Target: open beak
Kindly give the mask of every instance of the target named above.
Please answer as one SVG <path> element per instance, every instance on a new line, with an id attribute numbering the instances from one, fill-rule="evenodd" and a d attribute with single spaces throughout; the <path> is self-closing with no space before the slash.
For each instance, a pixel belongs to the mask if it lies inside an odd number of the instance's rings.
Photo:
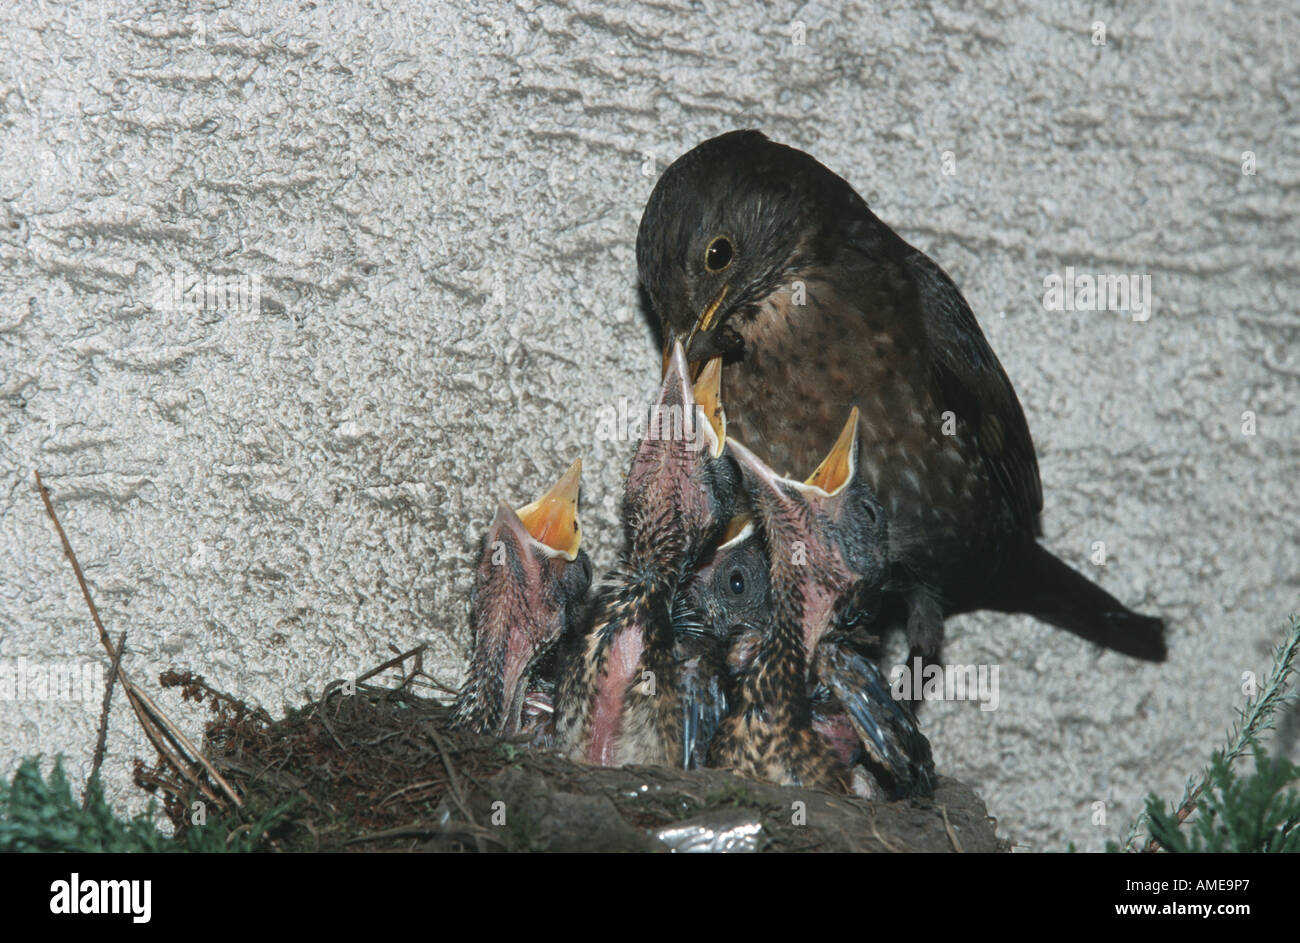
<path id="1" fill-rule="evenodd" d="M 726 442 L 726 419 L 721 400 L 721 389 L 722 359 L 716 356 L 705 364 L 692 390 L 697 405 L 704 416 L 713 432 L 714 440 L 711 457 L 716 458 L 721 455 Z"/>
<path id="2" fill-rule="evenodd" d="M 858 444 L 857 432 L 859 420 L 859 411 L 855 405 L 835 444 L 819 466 L 806 480 L 805 484 L 819 489 L 827 495 L 833 495 L 845 487 L 852 478 L 856 468 Z"/>
<path id="3" fill-rule="evenodd" d="M 577 557 L 581 542 L 581 532 L 578 517 L 578 502 L 581 472 L 581 459 L 577 459 L 554 486 L 539 499 L 519 509 L 515 514 L 530 538 L 542 547 L 571 561 Z"/>
<path id="4" fill-rule="evenodd" d="M 732 517 L 719 541 L 718 551 L 721 551 L 739 543 L 750 536 L 754 530 L 754 516 L 747 511 Z"/>
<path id="5" fill-rule="evenodd" d="M 850 482 L 856 469 L 858 441 L 857 432 L 859 413 L 855 406 L 847 422 L 833 447 L 815 471 L 803 482 L 779 475 L 745 446 L 733 438 L 728 443 L 747 481 L 751 482 L 750 493 L 758 492 L 783 504 L 791 502 L 790 490 L 824 498 L 837 494 Z"/>
<path id="6" fill-rule="evenodd" d="M 784 489 L 789 486 L 797 483 L 778 474 L 737 439 L 733 438 L 727 443 L 732 455 L 736 460 L 748 485 L 751 495 L 755 496 L 759 493 L 784 503 L 789 501 Z"/>
<path id="7" fill-rule="evenodd" d="M 720 293 L 705 309 L 696 320 L 682 346 L 684 350 L 689 354 L 693 342 L 697 334 L 708 331 L 713 325 L 729 287 L 725 285 Z M 675 330 L 669 326 L 665 337 L 662 358 L 661 377 L 666 377 L 671 359 L 673 347 L 679 338 Z M 689 367 L 688 376 L 694 381 L 700 376 L 702 369 L 697 361 Z"/>

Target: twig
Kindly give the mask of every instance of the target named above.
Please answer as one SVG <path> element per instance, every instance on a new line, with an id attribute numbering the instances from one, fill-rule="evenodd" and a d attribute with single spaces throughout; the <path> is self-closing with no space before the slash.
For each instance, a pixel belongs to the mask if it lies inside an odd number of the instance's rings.
<path id="1" fill-rule="evenodd" d="M 36 482 L 48 514 L 52 520 L 60 538 L 65 553 L 71 564 L 103 645 L 111 657 L 115 657 L 114 650 L 94 603 L 77 558 L 53 508 L 48 489 L 44 485 L 38 470 L 35 474 Z"/>
<path id="2" fill-rule="evenodd" d="M 945 805 L 940 805 L 939 807 L 947 834 L 956 852 L 960 854 L 964 854 L 964 849 L 961 844 L 949 819 L 948 813 Z"/>
<path id="3" fill-rule="evenodd" d="M 167 759 L 188 779 L 196 785 L 216 804 L 221 804 L 192 771 L 185 767 L 195 762 L 180 758 L 164 744 L 156 725 L 160 725 L 171 733 L 185 749 L 194 755 L 238 808 L 244 806 L 239 797 L 202 754 L 135 684 L 130 682 L 120 664 L 121 655 L 108 636 L 75 553 L 54 509 L 49 493 L 37 471 L 35 477 L 37 486 L 47 512 L 60 538 L 64 552 L 71 565 L 99 635 L 100 641 L 115 666 L 114 675 L 120 679 L 129 701 L 147 737 L 162 756 Z"/>
<path id="4" fill-rule="evenodd" d="M 269 725 L 275 721 L 262 706 L 250 705 L 235 697 L 210 685 L 200 676 L 196 676 L 189 672 L 183 673 L 168 671 L 160 675 L 160 682 L 164 688 L 181 686 L 183 690 L 193 687 L 207 693 L 213 700 L 213 706 L 216 707 L 223 703 L 233 708 L 242 708 L 247 714 Z"/>
<path id="5" fill-rule="evenodd" d="M 427 645 L 421 644 L 415 648 L 400 654 L 386 662 L 368 671 L 356 679 L 355 684 L 360 684 L 390 668 L 402 665 L 409 657 L 422 655 Z"/>
<path id="6" fill-rule="evenodd" d="M 415 789 L 422 789 L 438 785 L 442 782 L 438 780 L 427 780 L 409 784 L 388 795 L 375 806 L 376 810 L 381 809 L 390 801 L 394 799 L 398 796 Z"/>
<path id="7" fill-rule="evenodd" d="M 106 749 L 106 739 L 112 694 L 125 646 L 126 633 L 124 630 L 119 637 L 116 654 L 111 667 L 103 701 L 95 751 L 93 755 L 92 768 L 83 793 L 83 810 L 87 809 L 91 798 L 90 785 L 98 777 Z"/>
<path id="8" fill-rule="evenodd" d="M 344 844 L 352 844 L 410 836 L 468 833 L 472 834 L 481 851 L 484 838 L 498 845 L 503 844 L 501 840 L 494 832 L 481 826 L 460 824 L 450 827 L 427 825 L 407 825 L 369 833 L 346 840 Z"/>
<path id="9" fill-rule="evenodd" d="M 444 767 L 448 774 L 450 788 L 455 802 L 469 823 L 476 830 L 480 828 L 468 806 L 463 796 L 458 778 L 447 754 L 445 745 L 434 726 L 430 725 L 427 729 L 428 734 L 437 748 Z M 482 840 L 480 835 L 475 831 L 475 839 L 478 850 L 482 852 Z"/>
<path id="10" fill-rule="evenodd" d="M 873 835 L 884 848 L 891 853 L 900 853 L 904 850 L 887 839 L 880 831 L 878 827 L 876 811 L 874 805 L 871 808 L 871 826 Z"/>
<path id="11" fill-rule="evenodd" d="M 191 764 L 168 741 L 165 731 L 161 729 L 147 711 L 137 696 L 134 687 L 123 677 L 123 687 L 132 708 L 146 736 L 161 756 L 218 807 L 221 803 L 215 795 L 190 768 Z"/>
<path id="12" fill-rule="evenodd" d="M 139 687 L 124 680 L 124 684 L 140 699 L 154 719 L 166 729 L 197 761 L 238 807 L 242 807 L 243 803 L 237 794 L 206 757 L 185 735 L 157 706 Z"/>

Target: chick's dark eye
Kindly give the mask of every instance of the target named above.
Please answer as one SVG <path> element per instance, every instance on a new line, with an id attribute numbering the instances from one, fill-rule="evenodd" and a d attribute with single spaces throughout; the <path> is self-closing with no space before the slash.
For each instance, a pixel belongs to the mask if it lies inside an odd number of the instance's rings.
<path id="1" fill-rule="evenodd" d="M 731 242 L 726 236 L 717 236 L 710 241 L 705 253 L 705 266 L 711 273 L 718 273 L 725 269 L 731 262 L 735 252 Z"/>
<path id="2" fill-rule="evenodd" d="M 745 592 L 746 585 L 744 575 L 740 569 L 735 569 L 730 575 L 728 581 L 728 587 L 732 593 L 738 596 Z"/>

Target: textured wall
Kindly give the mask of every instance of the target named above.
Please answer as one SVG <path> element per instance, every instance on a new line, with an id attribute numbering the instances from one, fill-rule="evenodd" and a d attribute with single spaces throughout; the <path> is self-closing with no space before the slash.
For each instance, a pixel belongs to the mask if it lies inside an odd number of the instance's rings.
<path id="1" fill-rule="evenodd" d="M 935 704 L 922 715 L 943 770 L 978 787 L 1006 835 L 1038 848 L 1095 847 L 1122 832 L 1151 787 L 1174 795 L 1230 721 L 1242 671 L 1261 671 L 1297 597 L 1300 424 L 1298 76 L 1292 48 L 1300 11 L 1224 3 L 1160 3 L 1124 14 L 1060 1 L 1041 5 L 653 3 L 410 4 L 399 14 L 361 3 L 137 4 L 108 0 L 79 7 L 6 3 L 0 10 L 0 661 L 101 658 L 75 585 L 31 482 L 36 467 L 46 476 L 111 632 L 129 630 L 127 667 L 146 680 L 176 664 L 275 709 L 405 647 L 428 641 L 441 679 L 458 684 L 466 644 L 468 569 L 497 498 L 528 501 L 578 454 L 585 460 L 584 528 L 599 566 L 617 546 L 616 497 L 629 445 L 593 439 L 597 409 L 650 394 L 659 366 L 636 300 L 633 237 L 654 172 L 696 141 L 735 126 L 752 126 L 812 152 L 855 184 L 881 216 L 942 263 L 963 288 L 1021 395 L 1040 452 L 1047 544 L 1078 566 L 1098 539 L 1110 554 L 1103 585 L 1173 623 L 1169 664 L 1142 667 L 1024 618 L 982 614 L 953 621 L 948 658 L 1001 666 L 1001 709 Z M 67 753 L 74 775 L 88 768 L 98 704 L 0 701 L 0 773 L 28 753 Z M 1042 279 L 1069 266 L 1100 273 L 1149 273 L 1156 307 L 1145 323 L 1116 312 L 1045 312 Z M 154 285 L 179 271 L 260 279 L 259 309 L 168 311 Z M 125 780 L 130 758 L 149 752 L 119 699 L 109 741 L 114 796 L 137 803 Z M 200 717 L 164 694 L 163 703 L 197 731 Z M 1090 824 L 1094 800 L 1111 803 L 1107 828 Z M 1257 413 L 1257 435 L 1241 435 L 1243 411 Z M 1092 21 L 1106 21 L 1107 45 L 1092 44 Z M 1257 154 L 1257 175 L 1241 173 L 1245 150 Z M 806 24 L 806 45 L 791 43 L 793 21 Z"/>

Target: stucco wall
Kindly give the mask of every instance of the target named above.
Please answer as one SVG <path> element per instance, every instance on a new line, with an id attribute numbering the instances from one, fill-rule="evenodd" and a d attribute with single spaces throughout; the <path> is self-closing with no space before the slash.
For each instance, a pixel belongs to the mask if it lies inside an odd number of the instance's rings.
<path id="1" fill-rule="evenodd" d="M 595 439 L 597 410 L 650 395 L 659 364 L 637 304 L 632 243 L 656 171 L 698 140 L 743 125 L 809 150 L 854 183 L 880 215 L 956 277 L 1020 393 L 1039 449 L 1048 545 L 1077 566 L 1104 540 L 1109 562 L 1098 578 L 1120 598 L 1170 619 L 1172 656 L 1165 666 L 1138 665 L 1024 618 L 986 614 L 953 620 L 947 659 L 1000 666 L 1000 709 L 934 704 L 922 715 L 942 770 L 978 787 L 1005 834 L 1034 848 L 1095 847 L 1122 834 L 1149 788 L 1176 795 L 1230 721 L 1244 671 L 1261 671 L 1297 599 L 1300 418 L 1298 75 L 1293 50 L 1300 10 L 1227 3 L 1160 3 L 1111 14 L 1086 6 L 655 3 L 472 4 L 256 3 L 161 3 L 157 14 L 111 0 L 96 5 L 0 5 L 0 661 L 101 660 L 100 649 L 31 477 L 43 471 L 111 632 L 129 631 L 127 667 L 144 680 L 175 664 L 274 709 L 423 641 L 439 678 L 458 684 L 466 645 L 469 567 L 498 497 L 522 504 L 580 455 L 585 459 L 584 529 L 599 569 L 617 547 L 616 499 L 630 444 Z M 66 753 L 74 776 L 88 770 L 99 703 L 0 701 L 0 773 L 29 753 Z M 1043 310 L 1043 278 L 1066 270 L 1150 275 L 1153 315 Z M 155 289 L 181 272 L 257 279 L 259 307 L 170 312 Z M 119 700 L 109 740 L 112 795 L 135 806 L 128 761 L 149 751 Z M 164 694 L 163 703 L 197 733 L 201 716 Z M 1106 827 L 1092 825 L 1094 801 L 1109 802 Z M 1106 45 L 1094 45 L 1093 21 L 1106 21 Z M 1255 436 L 1241 434 L 1246 410 L 1258 417 Z"/>

